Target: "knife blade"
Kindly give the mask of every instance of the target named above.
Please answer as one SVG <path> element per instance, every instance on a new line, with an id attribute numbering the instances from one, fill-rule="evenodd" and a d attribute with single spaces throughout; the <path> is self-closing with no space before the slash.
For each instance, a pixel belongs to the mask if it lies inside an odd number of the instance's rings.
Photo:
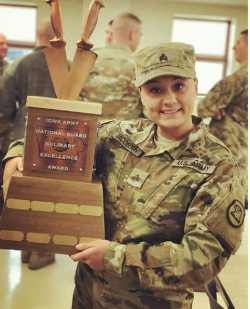
<path id="1" fill-rule="evenodd" d="M 65 81 L 61 95 L 61 99 L 72 100 L 76 100 L 92 69 L 97 58 L 97 54 L 90 50 L 93 46 L 93 44 L 89 42 L 89 39 L 94 30 L 98 20 L 99 15 L 99 11 L 104 5 L 101 1 L 97 0 L 93 0 L 90 5 L 86 19 L 82 29 L 79 41 L 77 43 L 77 47 L 71 67 L 67 78 Z"/>
<path id="2" fill-rule="evenodd" d="M 59 0 L 46 0 L 46 3 L 50 4 L 50 15 L 52 26 L 55 36 L 54 40 L 50 40 L 50 46 L 44 49 L 44 51 L 49 70 L 52 80 L 53 85 L 57 96 L 57 98 L 61 98 L 61 94 L 64 81 L 67 77 L 68 73 L 68 65 L 65 47 L 66 43 L 64 38 L 61 17 L 61 12 L 59 2 Z"/>

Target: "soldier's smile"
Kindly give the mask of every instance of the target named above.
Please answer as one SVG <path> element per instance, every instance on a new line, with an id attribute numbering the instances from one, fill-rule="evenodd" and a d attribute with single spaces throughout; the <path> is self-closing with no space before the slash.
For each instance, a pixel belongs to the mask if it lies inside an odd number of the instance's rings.
<path id="1" fill-rule="evenodd" d="M 172 114 L 176 113 L 182 109 L 180 108 L 178 109 L 173 109 L 161 111 L 160 113 L 167 114 Z"/>

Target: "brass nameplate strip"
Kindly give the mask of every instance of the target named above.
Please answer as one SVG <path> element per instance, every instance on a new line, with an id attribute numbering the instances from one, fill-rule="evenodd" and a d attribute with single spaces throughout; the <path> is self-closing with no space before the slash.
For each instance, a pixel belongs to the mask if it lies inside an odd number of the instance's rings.
<path id="1" fill-rule="evenodd" d="M 103 214 L 103 210 L 102 207 L 97 206 L 93 206 L 81 205 L 79 211 L 80 214 L 82 215 L 97 216 L 101 216 Z"/>
<path id="2" fill-rule="evenodd" d="M 79 210 L 78 206 L 74 204 L 57 203 L 55 206 L 55 211 L 58 213 L 73 214 L 77 214 Z"/>
<path id="3" fill-rule="evenodd" d="M 37 243 L 42 243 L 47 244 L 49 243 L 51 239 L 49 234 L 36 233 L 32 233 L 31 232 L 27 233 L 26 239 L 28 242 Z"/>
<path id="4" fill-rule="evenodd" d="M 54 210 L 54 203 L 50 202 L 34 201 L 32 202 L 31 203 L 31 209 L 34 211 L 51 212 L 55 211 Z"/>
<path id="5" fill-rule="evenodd" d="M 7 208 L 14 209 L 24 210 L 28 210 L 30 207 L 30 201 L 26 200 L 14 199 L 8 199 L 6 203 Z"/>
<path id="6" fill-rule="evenodd" d="M 81 237 L 80 239 L 80 243 L 87 243 L 92 242 L 98 240 L 100 240 L 100 238 L 95 238 L 85 237 Z"/>
<path id="7" fill-rule="evenodd" d="M 1 230 L 0 233 L 0 238 L 1 240 L 12 241 L 22 241 L 24 238 L 24 233 L 19 231 L 13 231 L 5 230 Z"/>
<path id="8" fill-rule="evenodd" d="M 59 235 L 55 235 L 53 238 L 53 240 L 54 244 L 58 245 L 62 245 L 75 246 L 77 243 L 77 238 L 73 236 Z"/>
<path id="9" fill-rule="evenodd" d="M 79 207 L 78 205 L 74 204 L 59 203 L 55 204 L 53 202 L 35 201 L 29 202 L 31 201 L 26 200 L 12 199 L 8 199 L 6 203 L 6 206 L 11 209 L 28 210 L 31 208 L 31 210 L 35 211 L 48 212 L 53 212 L 54 210 L 58 213 L 63 214 L 75 214 L 73 215 L 80 213 L 81 215 L 92 216 L 101 216 L 103 213 L 103 208 L 99 206 L 96 206 L 82 205 Z"/>

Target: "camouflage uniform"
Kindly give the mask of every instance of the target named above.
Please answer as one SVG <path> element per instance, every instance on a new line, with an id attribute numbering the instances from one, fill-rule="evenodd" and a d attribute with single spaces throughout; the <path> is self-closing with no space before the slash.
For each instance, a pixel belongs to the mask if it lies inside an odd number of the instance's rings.
<path id="1" fill-rule="evenodd" d="M 93 271 L 86 264 L 79 262 L 75 279 L 76 285 L 72 308 L 77 309 L 104 308 L 108 309 L 129 308 L 148 309 L 155 308 L 174 309 L 179 308 L 186 309 L 191 308 L 193 300 L 192 288 L 210 280 L 220 272 L 230 256 L 239 247 L 243 228 L 244 212 L 244 191 L 239 180 L 237 167 L 233 158 L 226 146 L 208 132 L 204 124 L 194 117 L 196 128 L 190 135 L 171 146 L 156 146 L 155 142 L 156 126 L 150 120 L 142 119 L 135 123 L 127 121 L 105 125 L 101 128 L 98 149 L 98 168 L 101 172 L 105 193 L 105 215 L 106 239 L 111 241 L 105 253 L 105 271 Z"/>
<path id="2" fill-rule="evenodd" d="M 237 165 L 231 153 L 223 143 L 208 132 L 201 119 L 194 117 L 193 122 L 195 129 L 187 136 L 178 141 L 161 145 L 160 141 L 156 142 L 156 134 L 157 126 L 148 119 L 141 119 L 136 122 L 126 121 L 103 124 L 100 130 L 100 138 L 97 148 L 97 168 L 102 178 L 104 190 L 106 239 L 111 241 L 106 249 L 104 260 L 104 270 L 100 271 L 91 270 L 86 264 L 79 262 L 75 279 L 76 284 L 72 308 L 77 309 L 105 308 L 110 309 L 153 309 L 191 309 L 193 300 L 193 287 L 199 286 L 213 279 L 225 265 L 230 255 L 238 249 L 241 239 L 245 210 L 243 205 L 245 193 L 239 178 Z M 193 46 L 181 43 L 168 43 L 143 49 L 137 60 L 137 87 L 153 78 L 164 75 L 195 78 L 194 64 L 195 60 Z M 18 140 L 10 150 L 6 159 L 21 154 L 22 146 Z"/>
<path id="3" fill-rule="evenodd" d="M 247 192 L 248 184 L 247 186 L 248 170 L 247 164 L 248 154 L 248 70 L 247 66 L 243 66 L 232 75 L 227 77 L 215 85 L 211 91 L 207 95 L 198 105 L 197 111 L 199 116 L 204 118 L 208 117 L 212 117 L 222 109 L 226 109 L 226 116 L 219 120 L 212 119 L 209 125 L 210 132 L 223 141 L 233 154 L 238 164 L 239 164 L 242 180 Z"/>
<path id="4" fill-rule="evenodd" d="M 132 53 L 128 46 L 112 44 L 109 44 L 105 47 L 94 50 L 98 55 L 98 57 L 94 67 L 91 72 L 88 80 L 81 92 L 80 98 L 87 102 L 97 102 L 102 104 L 102 119 L 113 119 L 115 118 L 120 120 L 137 119 L 142 115 L 142 106 L 138 90 L 134 84 L 135 72 L 134 61 L 132 57 Z"/>

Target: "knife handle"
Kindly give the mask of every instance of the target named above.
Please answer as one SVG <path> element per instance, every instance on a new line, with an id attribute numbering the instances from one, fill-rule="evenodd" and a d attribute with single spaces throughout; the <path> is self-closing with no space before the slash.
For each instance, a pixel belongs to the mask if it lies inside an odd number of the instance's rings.
<path id="1" fill-rule="evenodd" d="M 80 40 L 77 42 L 77 46 L 81 48 L 89 50 L 90 49 L 93 47 L 93 44 L 89 42 L 89 39 L 94 30 L 97 23 L 99 14 L 99 10 L 104 6 L 103 2 L 99 0 L 93 0 L 90 5 L 87 17 L 86 18 L 81 34 Z"/>
<path id="2" fill-rule="evenodd" d="M 55 36 L 56 37 L 52 40 L 50 40 L 50 43 L 52 47 L 64 47 L 66 44 L 66 42 L 64 38 L 62 26 L 61 17 L 61 12 L 59 4 L 59 0 L 46 0 L 46 3 L 50 4 L 51 8 L 50 11 L 50 15 L 52 26 Z"/>

